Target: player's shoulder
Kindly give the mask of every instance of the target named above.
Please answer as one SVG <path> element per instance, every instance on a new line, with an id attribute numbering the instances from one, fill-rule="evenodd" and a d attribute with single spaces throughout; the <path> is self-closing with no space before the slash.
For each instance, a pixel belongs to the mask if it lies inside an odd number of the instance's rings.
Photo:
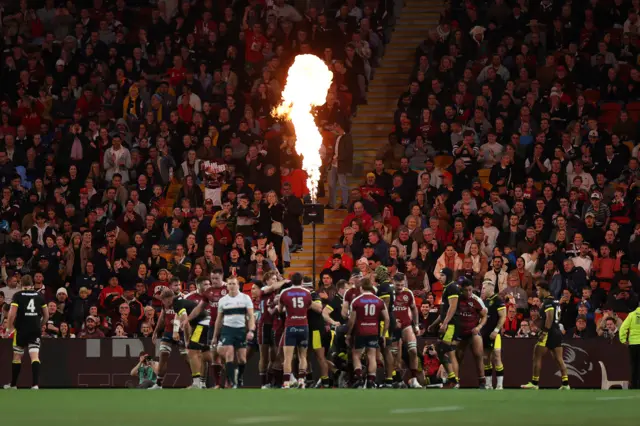
<path id="1" fill-rule="evenodd" d="M 188 293 L 183 297 L 187 300 L 194 301 L 199 301 L 202 297 L 203 296 L 196 291 L 193 291 Z"/>
<path id="2" fill-rule="evenodd" d="M 472 300 L 482 308 L 484 309 L 485 308 L 485 304 L 481 297 L 474 293 L 471 298 L 472 298 Z"/>

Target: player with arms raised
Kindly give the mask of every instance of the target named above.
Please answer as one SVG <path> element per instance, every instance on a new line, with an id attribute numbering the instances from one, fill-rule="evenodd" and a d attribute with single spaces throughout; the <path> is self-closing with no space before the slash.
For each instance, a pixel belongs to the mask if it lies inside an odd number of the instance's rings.
<path id="1" fill-rule="evenodd" d="M 407 288 L 405 275 L 401 273 L 396 273 L 393 278 L 395 293 L 393 308 L 396 324 L 394 339 L 398 345 L 398 353 L 401 354 L 404 345 L 406 345 L 408 356 L 408 366 L 410 373 L 409 387 L 414 388 L 422 388 L 417 379 L 418 367 L 417 340 L 416 335 L 418 328 L 417 323 L 419 316 L 413 292 Z M 401 340 L 402 344 L 399 344 Z"/>
<path id="2" fill-rule="evenodd" d="M 225 366 L 228 384 L 235 388 L 242 387 L 244 371 L 246 363 L 247 342 L 253 339 L 255 332 L 255 320 L 253 302 L 249 296 L 240 292 L 238 279 L 230 278 L 227 283 L 228 294 L 218 301 L 218 310 L 212 344 L 216 345 L 219 338 L 219 353 L 225 360 Z M 234 362 L 237 354 L 237 369 L 238 373 L 236 382 L 236 366 Z"/>
<path id="3" fill-rule="evenodd" d="M 504 302 L 498 294 L 495 294 L 495 283 L 489 280 L 484 282 L 482 288 L 482 297 L 487 308 L 487 322 L 481 332 L 484 348 L 485 388 L 492 389 L 492 370 L 495 369 L 496 373 L 496 390 L 503 390 L 504 369 L 501 358 L 501 337 L 500 332 L 506 320 L 506 310 Z"/>
<path id="4" fill-rule="evenodd" d="M 545 281 L 540 281 L 536 284 L 538 296 L 542 302 L 542 310 L 544 313 L 543 322 L 538 342 L 534 348 L 533 361 L 533 374 L 531 382 L 521 386 L 524 389 L 539 389 L 539 381 L 542 365 L 542 360 L 545 354 L 550 351 L 560 370 L 562 383 L 560 390 L 569 390 L 568 373 L 563 357 L 562 334 L 559 327 L 560 311 L 559 302 L 551 296 L 549 288 L 549 283 Z"/>
<path id="5" fill-rule="evenodd" d="M 303 276 L 299 273 L 294 273 L 291 278 L 291 286 L 280 293 L 278 310 L 286 314 L 285 320 L 284 343 L 283 352 L 284 350 L 284 379 L 283 388 L 287 389 L 291 387 L 291 376 L 294 351 L 297 350 L 299 364 L 298 377 L 298 388 L 304 389 L 306 376 L 307 364 L 307 351 L 309 340 L 309 335 L 308 312 L 310 308 L 318 313 L 322 313 L 322 303 L 314 303 L 310 291 L 302 286 Z"/>
<path id="6" fill-rule="evenodd" d="M 360 280 L 361 294 L 351 302 L 346 339 L 348 343 L 352 342 L 352 358 L 355 378 L 356 382 L 355 387 L 376 388 L 377 349 L 386 342 L 383 337 L 387 334 L 389 326 L 389 314 L 384 302 L 374 294 L 375 288 L 368 278 Z M 361 358 L 365 350 L 368 366 L 366 383 L 362 379 L 362 367 Z M 381 320 L 384 325 L 381 328 Z M 353 334 L 354 340 L 350 340 Z"/>
<path id="7" fill-rule="evenodd" d="M 487 310 L 481 298 L 473 293 L 473 282 L 465 277 L 459 277 L 458 282 L 461 289 L 460 296 L 457 308 L 460 329 L 459 336 L 460 341 L 456 349 L 456 356 L 459 366 L 462 365 L 464 356 L 467 346 L 471 345 L 472 352 L 476 362 L 479 386 L 483 389 L 485 388 L 485 378 L 483 356 L 483 342 L 480 333 L 487 320 Z"/>
<path id="8" fill-rule="evenodd" d="M 42 328 L 49 318 L 47 306 L 42 296 L 35 290 L 31 275 L 26 275 L 21 280 L 22 290 L 16 293 L 13 297 L 8 316 L 7 336 L 13 335 L 12 377 L 10 385 L 5 385 L 4 389 L 16 389 L 25 348 L 28 350 L 31 361 L 32 375 L 32 389 L 38 389 L 40 366 L 39 352 L 40 348 Z"/>

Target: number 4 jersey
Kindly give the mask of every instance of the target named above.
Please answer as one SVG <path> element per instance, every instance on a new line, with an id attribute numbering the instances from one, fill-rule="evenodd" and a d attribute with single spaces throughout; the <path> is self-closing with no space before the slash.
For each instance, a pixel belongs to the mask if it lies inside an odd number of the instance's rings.
<path id="1" fill-rule="evenodd" d="M 28 330 L 35 331 L 41 329 L 41 322 L 43 309 L 46 309 L 46 304 L 41 294 L 36 291 L 20 291 L 14 295 L 11 305 L 17 307 L 18 309 L 15 322 L 15 328 L 20 331 Z"/>

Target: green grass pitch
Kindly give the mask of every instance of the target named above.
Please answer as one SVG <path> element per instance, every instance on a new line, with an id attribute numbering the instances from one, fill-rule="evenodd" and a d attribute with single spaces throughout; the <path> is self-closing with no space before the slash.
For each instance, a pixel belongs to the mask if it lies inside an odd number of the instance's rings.
<path id="1" fill-rule="evenodd" d="M 497 391 L 461 390 L 244 390 L 35 390 L 0 391 L 0 408 L 4 425 L 111 426 L 168 425 L 174 426 L 203 424 L 214 425 L 299 425 L 303 426 L 365 424 L 385 424 L 391 426 L 402 424 L 499 425 L 570 425 L 605 424 L 612 426 L 638 425 L 640 414 L 640 391 L 571 391 L 545 390 L 535 391 L 513 390 Z"/>

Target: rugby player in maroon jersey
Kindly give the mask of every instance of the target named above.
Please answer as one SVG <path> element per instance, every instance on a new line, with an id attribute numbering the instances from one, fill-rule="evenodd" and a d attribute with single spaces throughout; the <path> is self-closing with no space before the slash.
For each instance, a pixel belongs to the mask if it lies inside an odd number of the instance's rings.
<path id="1" fill-rule="evenodd" d="M 407 284 L 405 275 L 401 273 L 396 273 L 393 278 L 395 293 L 393 308 L 396 324 L 393 339 L 397 348 L 398 358 L 397 366 L 399 366 L 402 358 L 403 346 L 406 345 L 408 356 L 408 367 L 410 374 L 409 387 L 414 388 L 422 388 L 417 379 L 418 371 L 418 363 L 417 340 L 416 335 L 419 329 L 417 323 L 419 316 L 413 292 L 407 288 Z"/>
<path id="2" fill-rule="evenodd" d="M 208 311 L 211 317 L 207 339 L 207 343 L 210 347 L 210 351 L 203 353 L 202 362 L 202 377 L 206 378 L 208 375 L 209 366 L 212 366 L 214 381 L 214 388 L 221 388 L 224 384 L 223 363 L 221 358 L 217 351 L 217 347 L 211 346 L 211 342 L 212 338 L 218 311 L 218 301 L 227 294 L 226 283 L 222 280 L 223 276 L 222 269 L 217 268 L 212 271 L 210 279 L 204 280 L 207 285 L 198 295 L 192 295 L 192 299 L 199 297 L 199 304 L 189 317 L 191 319 L 199 314 L 204 308 Z"/>
<path id="3" fill-rule="evenodd" d="M 167 308 L 163 306 L 152 337 L 152 341 L 155 346 L 157 337 L 163 328 L 161 340 L 158 372 L 156 384 L 149 389 L 161 389 L 163 384 L 164 377 L 166 374 L 168 366 L 168 360 L 173 346 L 179 348 L 180 353 L 186 363 L 190 367 L 188 355 L 184 340 L 184 335 L 181 330 L 175 339 L 174 332 L 175 312 L 171 307 Z M 174 293 L 177 298 L 181 298 L 180 287 L 180 281 L 172 279 L 170 284 L 170 288 Z M 157 286 L 154 290 L 154 299 L 160 301 L 163 291 L 169 288 L 164 286 Z"/>
<path id="4" fill-rule="evenodd" d="M 283 353 L 284 351 L 284 379 L 283 388 L 287 389 L 291 387 L 291 375 L 294 352 L 297 348 L 298 361 L 299 363 L 298 376 L 298 388 L 304 389 L 306 376 L 307 364 L 307 351 L 309 340 L 308 309 L 312 309 L 318 313 L 322 313 L 322 305 L 317 303 L 313 303 L 311 292 L 306 288 L 302 286 L 303 276 L 299 273 L 294 273 L 291 278 L 291 286 L 281 292 L 278 306 L 278 310 L 285 313 L 285 329 L 283 338 L 284 342 Z"/>
<path id="5" fill-rule="evenodd" d="M 485 389 L 484 358 L 483 342 L 480 333 L 487 320 L 487 310 L 481 298 L 473 293 L 473 282 L 466 278 L 458 281 L 461 288 L 460 299 L 457 308 L 457 313 L 459 320 L 460 331 L 459 336 L 460 341 L 456 349 L 456 355 L 458 362 L 458 368 L 461 368 L 465 351 L 470 344 L 475 361 L 478 374 L 479 388 Z"/>
<path id="6" fill-rule="evenodd" d="M 349 282 L 352 286 L 346 292 L 344 296 L 342 307 L 341 311 L 343 318 L 347 319 L 349 316 L 349 312 L 351 303 L 356 297 L 362 293 L 360 282 L 363 278 L 363 275 L 359 273 L 354 273 L 350 278 Z"/>
<path id="7" fill-rule="evenodd" d="M 350 344 L 352 334 L 354 338 L 352 345 L 352 355 L 354 374 L 356 381 L 355 387 L 375 388 L 375 384 L 377 364 L 377 350 L 380 346 L 385 344 L 385 338 L 380 339 L 387 334 L 389 327 L 389 315 L 385 302 L 374 294 L 374 286 L 369 279 L 365 278 L 360 281 L 362 293 L 351 302 L 346 340 Z M 362 369 L 361 358 L 366 349 L 367 361 L 367 378 L 365 383 L 362 379 Z M 379 326 L 383 320 L 383 327 Z"/>
<path id="8" fill-rule="evenodd" d="M 273 327 L 273 316 L 269 308 L 274 306 L 274 300 L 278 292 L 286 282 L 279 277 L 278 270 L 266 272 L 263 277 L 263 286 L 259 289 L 260 295 L 259 309 L 260 315 L 258 325 L 257 336 L 260 354 L 259 367 L 259 371 L 261 382 L 262 389 L 270 388 L 273 377 L 273 371 L 276 355 L 277 342 L 274 342 Z"/>

